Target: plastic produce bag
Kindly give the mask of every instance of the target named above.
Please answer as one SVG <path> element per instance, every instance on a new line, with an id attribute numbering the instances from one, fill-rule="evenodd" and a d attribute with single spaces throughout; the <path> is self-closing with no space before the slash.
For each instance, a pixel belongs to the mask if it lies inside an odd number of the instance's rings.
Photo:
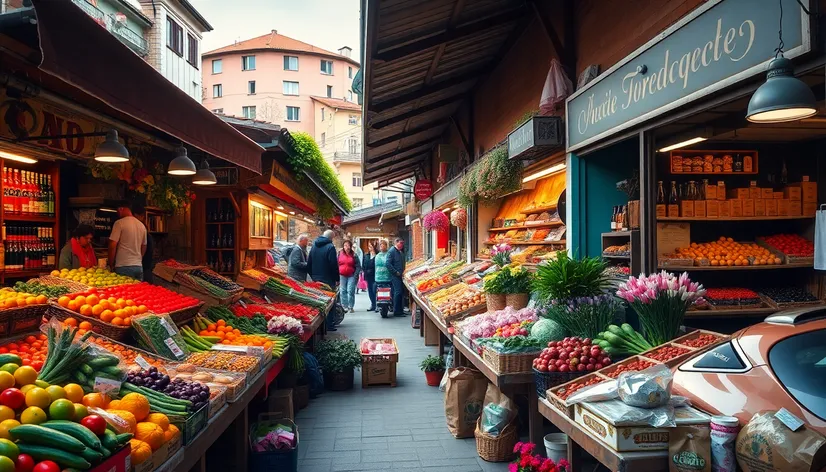
<path id="1" fill-rule="evenodd" d="M 172 360 L 181 360 L 187 357 L 189 353 L 187 346 L 180 332 L 172 319 L 167 315 L 146 314 L 133 317 L 132 321 L 132 325 L 140 336 L 140 341 L 142 341 L 150 351 Z"/>
<path id="2" fill-rule="evenodd" d="M 451 346 L 447 353 L 445 360 L 445 364 L 448 368 L 452 366 L 453 362 L 454 352 L 454 348 L 455 347 Z M 447 368 L 440 382 L 439 389 L 441 392 L 445 392 L 449 373 Z"/>
<path id="3" fill-rule="evenodd" d="M 556 115 L 561 114 L 564 110 L 565 99 L 573 92 L 573 85 L 566 75 L 560 62 L 555 58 L 552 59 L 542 92 L 539 107 L 539 111 L 540 115 Z"/>
<path id="4" fill-rule="evenodd" d="M 821 205 L 816 214 L 816 219 L 814 245 L 814 268 L 817 270 L 826 270 L 826 209 L 823 209 L 823 205 Z"/>
<path id="5" fill-rule="evenodd" d="M 617 385 L 619 398 L 628 405 L 644 408 L 654 408 L 663 406 L 669 403 L 673 378 L 671 370 L 666 366 L 661 364 L 636 372 L 627 372 L 620 374 L 617 380 Z"/>
<path id="6" fill-rule="evenodd" d="M 640 426 L 663 427 L 672 427 L 676 426 L 674 419 L 674 407 L 670 405 L 650 409 L 631 406 L 618 399 L 599 402 L 587 402 L 587 405 L 602 416 L 612 424 L 616 426 Z"/>
<path id="7" fill-rule="evenodd" d="M 745 472 L 781 471 L 786 472 L 808 472 L 813 470 L 813 464 L 816 453 L 826 442 L 826 438 L 818 433 L 803 426 L 795 431 L 791 430 L 777 418 L 773 412 L 756 413 L 746 426 L 742 428 L 737 438 L 735 450 L 739 467 Z"/>
<path id="8" fill-rule="evenodd" d="M 492 436 L 497 437 L 512 420 L 515 416 L 516 412 L 516 407 L 512 400 L 501 392 L 494 384 L 488 384 L 485 396 L 483 409 L 481 419 L 481 428 L 483 432 Z"/>

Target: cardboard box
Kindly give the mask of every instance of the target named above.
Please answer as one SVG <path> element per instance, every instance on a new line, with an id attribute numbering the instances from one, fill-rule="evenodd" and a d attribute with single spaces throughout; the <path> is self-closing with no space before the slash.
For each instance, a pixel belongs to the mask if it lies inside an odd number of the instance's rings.
<path id="1" fill-rule="evenodd" d="M 790 199 L 789 204 L 789 216 L 801 216 L 802 214 L 802 202 L 798 200 L 796 201 L 791 201 Z"/>
<path id="2" fill-rule="evenodd" d="M 718 198 L 717 194 L 717 190 L 718 188 L 716 184 L 708 184 L 710 185 L 706 185 L 705 192 L 705 196 L 706 200 L 715 200 Z"/>
<path id="3" fill-rule="evenodd" d="M 745 199 L 750 197 L 750 193 L 749 188 L 737 188 L 733 189 L 728 189 L 728 199 Z"/>
<path id="4" fill-rule="evenodd" d="M 392 387 L 396 387 L 396 381 L 397 365 L 399 357 L 399 351 L 396 342 L 393 338 L 365 338 L 360 342 L 370 341 L 374 341 L 380 344 L 392 344 L 394 352 L 373 353 L 367 354 L 362 353 L 362 389 L 374 385 L 388 385 Z"/>
<path id="5" fill-rule="evenodd" d="M 669 428 L 655 428 L 645 425 L 624 425 L 616 426 L 607 419 L 608 415 L 603 413 L 612 402 L 622 402 L 618 400 L 611 400 L 606 402 L 588 402 L 576 404 L 574 408 L 574 421 L 595 435 L 609 447 L 619 452 L 667 450 L 669 441 Z M 704 424 L 709 425 L 710 417 L 704 413 L 691 407 L 675 408 L 674 414 L 676 425 Z"/>
<path id="6" fill-rule="evenodd" d="M 717 200 L 724 201 L 726 200 L 727 194 L 726 196 L 726 191 L 725 182 L 723 181 L 719 181 L 717 185 L 718 186 L 716 196 L 717 194 Z"/>
<path id="7" fill-rule="evenodd" d="M 688 200 L 686 201 L 682 201 L 680 207 L 681 205 L 680 217 L 694 217 L 694 201 Z"/>
<path id="8" fill-rule="evenodd" d="M 742 217 L 755 217 L 755 199 L 746 199 L 742 200 Z"/>
<path id="9" fill-rule="evenodd" d="M 755 202 L 754 209 L 754 215 L 757 216 L 765 216 L 765 199 L 758 199 L 753 202 Z"/>
<path id="10" fill-rule="evenodd" d="M 667 217 L 667 205 L 663 204 L 657 204 L 655 210 L 657 219 L 658 218 L 663 218 Z"/>
<path id="11" fill-rule="evenodd" d="M 102 462 L 88 470 L 88 472 L 128 472 L 132 469 L 130 453 L 131 453 L 131 446 L 128 444 L 116 452 Z M 153 464 L 151 460 L 147 460 L 146 462 Z"/>
<path id="12" fill-rule="evenodd" d="M 786 199 L 780 199 L 782 200 L 777 200 L 778 204 L 778 216 L 789 216 L 789 214 L 790 200 Z"/>
<path id="13" fill-rule="evenodd" d="M 273 412 L 281 412 L 283 417 L 285 417 L 294 420 L 293 393 L 293 388 L 288 388 L 286 389 L 270 390 L 267 398 L 268 406 L 268 411 Z"/>
<path id="14" fill-rule="evenodd" d="M 178 452 L 183 448 L 180 434 L 177 439 L 168 442 L 166 445 L 168 449 L 168 458 L 164 463 L 156 465 L 155 472 L 174 472 L 183 460 L 183 453 Z M 154 460 L 154 453 L 153 458 Z"/>
<path id="15" fill-rule="evenodd" d="M 765 201 L 766 210 L 765 212 L 765 216 L 778 216 L 778 202 L 781 200 L 775 200 L 774 199 Z"/>
<path id="16" fill-rule="evenodd" d="M 790 187 L 797 187 L 801 189 L 801 198 L 800 198 L 803 203 L 817 203 L 817 183 L 809 181 L 804 181 L 798 183 L 790 184 Z"/>
<path id="17" fill-rule="evenodd" d="M 783 190 L 784 199 L 785 197 L 793 201 L 801 201 L 802 191 L 800 187 L 787 186 Z"/>
<path id="18" fill-rule="evenodd" d="M 754 199 L 761 198 L 762 196 L 762 189 L 759 187 L 754 186 L 750 186 L 748 190 L 749 190 L 749 196 L 746 198 Z"/>
<path id="19" fill-rule="evenodd" d="M 802 202 L 802 216 L 809 217 L 814 217 L 816 214 L 818 206 L 817 202 Z"/>
<path id="20" fill-rule="evenodd" d="M 705 200 L 698 200 L 693 202 L 694 204 L 694 217 L 705 218 L 706 216 L 706 204 Z"/>
<path id="21" fill-rule="evenodd" d="M 784 192 L 780 191 L 778 192 L 773 192 L 773 199 L 780 199 L 784 198 Z"/>
<path id="22" fill-rule="evenodd" d="M 772 199 L 774 193 L 772 188 L 762 188 L 761 191 L 761 196 L 760 198 L 768 199 Z"/>
<path id="23" fill-rule="evenodd" d="M 721 202 L 717 200 L 706 200 L 706 217 L 710 219 L 715 219 L 719 217 L 720 205 Z"/>
<path id="24" fill-rule="evenodd" d="M 675 218 L 680 216 L 680 206 L 675 204 L 669 204 L 667 207 L 667 217 L 671 218 Z"/>
<path id="25" fill-rule="evenodd" d="M 731 217 L 743 217 L 743 199 L 734 199 L 729 201 L 731 207 L 730 214 Z"/>
<path id="26" fill-rule="evenodd" d="M 731 216 L 731 204 L 729 200 L 722 200 L 724 201 L 719 201 L 719 217 L 722 218 L 726 218 Z"/>

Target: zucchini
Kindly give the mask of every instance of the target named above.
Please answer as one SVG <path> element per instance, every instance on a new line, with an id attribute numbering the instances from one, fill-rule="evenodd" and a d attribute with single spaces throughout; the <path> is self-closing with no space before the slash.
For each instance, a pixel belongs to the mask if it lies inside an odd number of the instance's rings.
<path id="1" fill-rule="evenodd" d="M 19 355 L 14 354 L 6 353 L 4 354 L 0 354 L 0 365 L 4 365 L 8 363 L 13 363 L 18 365 L 22 365 L 22 360 Z"/>
<path id="2" fill-rule="evenodd" d="M 81 453 L 86 447 L 81 441 L 70 435 L 53 429 L 31 424 L 25 424 L 13 428 L 8 431 L 14 440 L 20 440 L 24 442 L 37 445 L 50 446 L 72 453 Z"/>
<path id="3" fill-rule="evenodd" d="M 85 447 L 84 450 L 79 453 L 80 456 L 87 461 L 92 464 L 96 464 L 100 462 L 103 458 L 103 454 L 91 448 Z"/>
<path id="4" fill-rule="evenodd" d="M 86 446 L 95 449 L 100 449 L 101 445 L 100 439 L 90 430 L 81 424 L 66 420 L 51 420 L 41 424 L 40 426 L 69 435 L 78 440 Z"/>
<path id="5" fill-rule="evenodd" d="M 90 383 L 88 377 L 79 370 L 76 370 L 78 371 L 73 372 L 72 376 L 74 380 L 75 380 L 80 384 L 82 385 Z"/>
<path id="6" fill-rule="evenodd" d="M 120 359 L 114 356 L 107 355 L 103 355 L 91 360 L 87 363 L 91 368 L 95 369 L 99 369 L 110 366 L 116 366 L 120 363 Z"/>
<path id="7" fill-rule="evenodd" d="M 123 370 L 119 368 L 116 366 L 108 366 L 101 369 L 97 372 L 101 372 L 120 378 L 122 378 L 124 374 Z"/>
<path id="8" fill-rule="evenodd" d="M 50 447 L 30 444 L 25 442 L 22 442 L 17 444 L 21 453 L 30 455 L 37 461 L 50 460 L 56 462 L 61 466 L 85 470 L 89 469 L 91 465 L 88 461 L 77 455 L 58 449 Z"/>
<path id="9" fill-rule="evenodd" d="M 81 364 L 78 369 L 84 375 L 89 376 L 93 376 L 94 374 L 94 369 L 90 366 L 87 364 Z"/>
<path id="10" fill-rule="evenodd" d="M 101 439 L 102 446 L 108 448 L 113 449 L 118 448 L 119 444 L 117 440 L 117 436 L 112 430 L 106 429 Z"/>
<path id="11" fill-rule="evenodd" d="M 51 385 L 56 385 L 56 383 L 51 383 L 43 381 L 38 379 L 38 380 L 35 381 L 35 385 L 38 387 L 43 388 L 47 388 Z"/>

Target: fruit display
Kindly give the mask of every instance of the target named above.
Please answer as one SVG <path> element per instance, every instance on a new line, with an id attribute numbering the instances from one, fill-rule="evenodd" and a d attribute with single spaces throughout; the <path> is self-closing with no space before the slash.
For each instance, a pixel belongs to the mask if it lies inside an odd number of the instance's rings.
<path id="1" fill-rule="evenodd" d="M 486 303 L 486 295 L 480 290 L 471 288 L 469 291 L 445 301 L 437 307 L 439 312 L 446 316 L 458 314 L 474 308 L 480 307 Z"/>
<path id="2" fill-rule="evenodd" d="M 259 366 L 258 358 L 254 356 L 243 355 L 226 352 L 209 351 L 211 352 L 194 353 L 187 359 L 187 363 L 197 366 L 213 369 L 247 373 L 257 371 Z"/>
<path id="3" fill-rule="evenodd" d="M 762 301 L 757 293 L 752 290 L 744 288 L 710 288 L 706 290 L 705 298 L 713 307 L 730 308 L 735 308 L 743 306 L 758 306 L 762 304 Z"/>
<path id="4" fill-rule="evenodd" d="M 718 240 L 704 243 L 691 243 L 689 247 L 678 248 L 672 257 L 679 259 L 691 259 L 694 266 L 744 266 L 779 265 L 783 261 L 769 250 L 754 243 L 745 243 L 737 242 L 730 238 L 721 236 Z"/>
<path id="5" fill-rule="evenodd" d="M 608 381 L 600 376 L 594 376 L 583 380 L 578 380 L 572 383 L 553 388 L 553 394 L 564 400 L 571 396 L 575 392 L 585 387 L 599 384 Z"/>
<path id="6" fill-rule="evenodd" d="M 702 333 L 696 337 L 688 340 L 680 341 L 680 344 L 690 347 L 695 348 L 701 348 L 714 343 L 718 342 L 721 338 L 712 334 L 708 333 Z"/>
<path id="7" fill-rule="evenodd" d="M 670 360 L 691 352 L 689 349 L 671 345 L 667 345 L 645 354 L 645 357 L 665 363 Z"/>
<path id="8" fill-rule="evenodd" d="M 48 298 L 44 295 L 38 295 L 26 292 L 19 292 L 9 288 L 2 288 L 0 291 L 0 308 L 7 309 L 35 305 L 43 305 L 48 303 Z"/>
<path id="9" fill-rule="evenodd" d="M 796 234 L 780 234 L 762 238 L 763 241 L 771 247 L 784 254 L 789 256 L 802 257 L 814 257 L 814 243 Z"/>
<path id="10" fill-rule="evenodd" d="M 267 321 L 274 316 L 287 316 L 292 317 L 298 320 L 303 324 L 311 324 L 319 314 L 319 309 L 298 303 L 280 302 L 276 302 L 266 303 L 263 299 L 261 304 L 239 303 L 234 303 L 229 308 L 236 317 L 242 317 L 250 319 L 260 315 Z"/>
<path id="11" fill-rule="evenodd" d="M 643 370 L 656 365 L 652 362 L 641 359 L 632 358 L 631 362 L 624 362 L 616 365 L 609 371 L 600 373 L 611 378 L 618 378 L 621 373 L 626 372 L 634 372 Z"/>
<path id="12" fill-rule="evenodd" d="M 41 369 L 46 359 L 48 349 L 47 336 L 41 333 L 36 335 L 29 335 L 15 341 L 8 342 L 0 346 L 0 365 L 11 363 L 21 366 L 30 366 L 39 372 Z"/>
<path id="13" fill-rule="evenodd" d="M 81 315 L 98 319 L 103 322 L 118 326 L 130 326 L 132 319 L 135 315 L 143 314 L 149 311 L 148 306 L 136 302 L 130 298 L 123 298 L 92 288 L 87 291 L 70 295 L 65 295 L 58 298 L 57 303 L 62 307 Z"/>
<path id="14" fill-rule="evenodd" d="M 121 357 L 124 362 L 130 366 L 138 365 L 137 360 L 139 355 L 142 361 L 157 368 L 164 368 L 167 363 L 156 357 L 133 349 L 126 345 L 117 343 L 100 336 L 94 335 L 90 338 L 92 343 L 104 349 Z"/>
<path id="15" fill-rule="evenodd" d="M 111 287 L 98 291 L 99 297 L 108 299 L 113 298 L 117 300 L 122 299 L 127 301 L 132 300 L 135 305 L 139 306 L 143 305 L 156 314 L 166 314 L 182 310 L 199 306 L 202 302 L 198 299 L 180 294 L 168 289 L 144 282 L 134 284 Z"/>
<path id="16" fill-rule="evenodd" d="M 168 359 L 181 360 L 187 357 L 189 353 L 184 338 L 174 323 L 168 315 L 162 315 L 147 314 L 136 316 L 132 321 L 133 326 L 140 336 L 140 343 L 148 350 Z"/>
<path id="17" fill-rule="evenodd" d="M 154 366 L 149 369 L 135 372 L 130 372 L 127 376 L 127 382 L 139 386 L 148 388 L 157 392 L 161 392 L 173 398 L 190 401 L 192 404 L 191 410 L 196 411 L 203 407 L 208 403 L 210 396 L 209 387 L 199 382 L 177 378 L 173 380 L 167 375 L 159 371 Z"/>
<path id="18" fill-rule="evenodd" d="M 104 268 L 91 268 L 65 269 L 55 270 L 50 273 L 51 276 L 57 277 L 87 285 L 91 287 L 106 287 L 127 284 L 135 284 L 140 282 L 138 280 L 111 272 Z"/>
<path id="19" fill-rule="evenodd" d="M 606 331 L 602 332 L 593 340 L 594 344 L 598 345 L 607 353 L 614 356 L 630 354 L 637 354 L 654 348 L 643 336 L 627 323 L 623 323 L 621 326 L 613 325 L 609 325 Z"/>
<path id="20" fill-rule="evenodd" d="M 799 304 L 809 304 L 821 302 L 818 298 L 811 294 L 807 289 L 800 287 L 774 287 L 770 288 L 765 288 L 760 291 L 763 295 L 769 298 L 771 302 L 779 306 Z"/>
<path id="21" fill-rule="evenodd" d="M 533 363 L 533 368 L 541 372 L 590 372 L 601 369 L 611 364 L 611 359 L 602 348 L 595 344 L 589 339 L 583 339 L 576 337 L 567 337 L 560 341 L 550 341 Z"/>
<path id="22" fill-rule="evenodd" d="M 497 328 L 493 336 L 494 337 L 503 337 L 505 338 L 515 336 L 528 336 L 530 333 L 531 326 L 533 322 L 526 320 Z"/>
<path id="23" fill-rule="evenodd" d="M 465 283 L 459 283 L 442 289 L 427 295 L 425 297 L 432 305 L 437 306 L 452 298 L 463 295 L 465 293 L 471 290 L 470 286 Z"/>
<path id="24" fill-rule="evenodd" d="M 220 320 L 216 323 L 211 323 L 197 333 L 200 338 L 205 340 L 214 344 L 218 343 L 226 345 L 259 346 L 269 350 L 273 345 L 273 341 L 268 337 L 259 335 L 247 334 L 243 334 L 237 329 L 228 324 L 224 320 Z M 189 327 L 184 327 L 184 334 L 195 334 Z"/>
<path id="25" fill-rule="evenodd" d="M 396 345 L 392 339 L 366 339 L 361 339 L 360 346 L 360 353 L 370 355 L 376 354 L 379 355 L 394 354 L 398 354 L 398 350 Z"/>
<path id="26" fill-rule="evenodd" d="M 244 334 L 259 334 L 264 335 L 268 333 L 268 320 L 265 316 L 258 314 L 254 315 L 250 318 L 236 315 L 226 307 L 222 306 L 212 306 L 202 315 L 196 316 L 193 322 L 196 327 L 196 331 L 200 332 L 206 328 L 209 332 L 208 325 L 214 323 L 223 322 L 223 325 L 229 324 Z"/>
<path id="27" fill-rule="evenodd" d="M 432 290 L 450 283 L 455 279 L 449 275 L 443 275 L 432 279 L 428 279 L 418 283 L 415 288 L 420 292 L 426 292 Z"/>
<path id="28" fill-rule="evenodd" d="M 34 280 L 35 281 L 23 282 L 17 281 L 12 289 L 18 292 L 29 293 L 35 295 L 44 295 L 48 298 L 55 298 L 70 293 L 71 289 L 65 286 L 53 285 L 46 285 Z"/>

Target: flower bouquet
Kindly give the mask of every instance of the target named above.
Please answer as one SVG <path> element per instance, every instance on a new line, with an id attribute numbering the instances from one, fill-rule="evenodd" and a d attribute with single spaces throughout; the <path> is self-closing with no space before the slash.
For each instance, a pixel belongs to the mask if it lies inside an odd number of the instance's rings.
<path id="1" fill-rule="evenodd" d="M 272 334 L 290 334 L 300 336 L 303 334 L 303 328 L 300 321 L 292 317 L 281 315 L 271 317 L 267 324 L 268 332 Z"/>
<path id="2" fill-rule="evenodd" d="M 493 246 L 491 252 L 491 258 L 494 263 L 500 267 L 504 267 L 510 263 L 510 256 L 513 251 L 512 247 L 506 243 L 502 243 Z"/>
<path id="3" fill-rule="evenodd" d="M 514 448 L 514 452 L 519 456 L 509 465 L 508 472 L 569 472 L 570 466 L 566 459 L 562 459 L 557 463 L 550 459 L 537 454 L 532 456 L 532 454 L 536 447 L 534 443 L 526 443 L 518 442 Z"/>
<path id="4" fill-rule="evenodd" d="M 443 231 L 448 229 L 449 225 L 448 217 L 445 214 L 445 213 L 439 210 L 434 210 L 429 213 L 423 218 L 423 226 L 426 231 Z"/>
<path id="5" fill-rule="evenodd" d="M 695 303 L 704 303 L 703 297 L 706 292 L 702 284 L 690 281 L 687 273 L 682 273 L 679 277 L 674 274 L 663 271 L 649 276 L 630 277 L 628 281 L 620 285 L 616 295 L 628 302 L 637 312 L 644 336 L 652 345 L 656 346 L 672 340 L 678 335 L 687 309 Z"/>

